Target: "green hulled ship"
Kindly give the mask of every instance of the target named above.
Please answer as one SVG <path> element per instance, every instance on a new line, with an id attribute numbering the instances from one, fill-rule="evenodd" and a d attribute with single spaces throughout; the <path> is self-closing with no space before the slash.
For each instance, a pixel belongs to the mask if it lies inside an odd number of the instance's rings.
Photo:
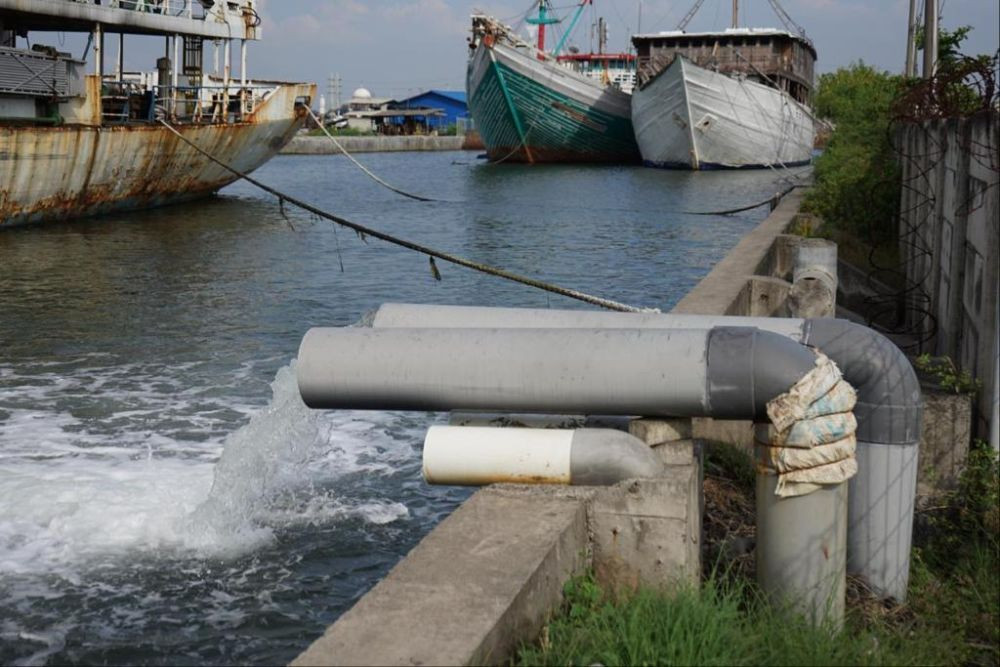
<path id="1" fill-rule="evenodd" d="M 544 51 L 544 27 L 555 21 L 547 15 L 547 1 L 540 0 L 538 18 L 528 19 L 539 26 L 539 42 L 537 47 L 518 39 L 508 27 L 487 16 L 473 16 L 472 54 L 467 75 L 468 105 L 491 161 L 499 162 L 591 162 L 638 163 L 640 159 L 631 121 L 630 96 L 615 87 L 582 75 L 558 63 L 555 56 L 572 29 L 572 24 L 552 54 Z M 590 1 L 584 0 L 574 17 L 574 25 L 582 7 Z"/>

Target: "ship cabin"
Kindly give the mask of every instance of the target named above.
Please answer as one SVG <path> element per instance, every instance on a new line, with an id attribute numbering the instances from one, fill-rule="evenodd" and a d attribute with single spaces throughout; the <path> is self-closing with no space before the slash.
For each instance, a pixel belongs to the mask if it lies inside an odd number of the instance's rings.
<path id="1" fill-rule="evenodd" d="M 261 38 L 260 19 L 251 0 L 0 0 L 0 126 L 39 126 L 69 124 L 91 126 L 107 126 L 155 123 L 162 119 L 177 124 L 224 124 L 242 121 L 278 87 L 273 83 L 251 81 L 247 69 L 247 42 Z M 146 70 L 126 71 L 126 34 L 129 46 L 150 61 Z M 233 76 L 233 42 L 238 42 L 239 76 Z M 212 50 L 206 63 L 206 45 Z"/>
<path id="2" fill-rule="evenodd" d="M 743 76 L 750 80 L 783 90 L 800 103 L 810 104 L 814 82 L 814 65 L 817 55 L 814 46 L 808 39 L 783 30 L 771 29 L 732 28 L 721 32 L 688 33 L 681 30 L 632 36 L 632 40 L 637 52 L 637 76 L 640 87 L 660 73 L 679 55 L 699 66 L 735 76 Z"/>
<path id="3" fill-rule="evenodd" d="M 631 93 L 636 83 L 635 55 L 630 53 L 571 53 L 557 55 L 557 62 L 589 78 L 599 81 L 605 85 L 612 85 L 627 93 Z"/>

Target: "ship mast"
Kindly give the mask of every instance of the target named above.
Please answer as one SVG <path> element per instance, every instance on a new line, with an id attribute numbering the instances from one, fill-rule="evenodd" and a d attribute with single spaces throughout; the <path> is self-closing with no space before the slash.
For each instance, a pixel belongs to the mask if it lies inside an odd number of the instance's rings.
<path id="1" fill-rule="evenodd" d="M 733 29 L 738 28 L 739 2 L 739 0 L 733 0 L 732 5 L 732 24 L 731 26 Z"/>
<path id="2" fill-rule="evenodd" d="M 545 39 L 546 25 L 558 23 L 559 19 L 549 15 L 549 0 L 539 0 L 537 17 L 529 17 L 526 21 L 530 24 L 537 25 L 538 29 L 537 48 L 539 52 L 539 57 L 542 58 L 545 50 Z"/>

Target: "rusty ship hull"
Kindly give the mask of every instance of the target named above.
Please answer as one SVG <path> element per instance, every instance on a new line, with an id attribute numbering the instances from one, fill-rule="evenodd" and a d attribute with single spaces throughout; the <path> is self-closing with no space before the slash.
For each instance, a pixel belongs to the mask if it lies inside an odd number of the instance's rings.
<path id="1" fill-rule="evenodd" d="M 236 175 L 205 157 L 160 124 L 144 124 L 103 126 L 72 122 L 58 127 L 0 127 L 0 228 L 160 206 L 207 196 L 238 179 Z M 243 121 L 221 124 L 184 124 L 175 126 L 182 135 L 203 150 L 244 173 L 252 172 L 280 151 L 301 127 L 307 110 L 296 105 L 297 100 L 312 99 L 316 92 L 313 84 L 282 84 Z"/>

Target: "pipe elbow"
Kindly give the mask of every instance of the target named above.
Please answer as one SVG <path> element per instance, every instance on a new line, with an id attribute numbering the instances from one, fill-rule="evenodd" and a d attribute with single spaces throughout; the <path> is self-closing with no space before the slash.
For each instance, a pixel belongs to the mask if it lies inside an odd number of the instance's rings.
<path id="1" fill-rule="evenodd" d="M 710 330 L 708 341 L 707 382 L 706 396 L 708 416 L 715 418 L 746 419 L 758 419 L 765 416 L 768 401 L 787 391 L 814 367 L 816 358 L 813 352 L 803 345 L 785 336 L 752 327 L 715 327 Z"/>
<path id="2" fill-rule="evenodd" d="M 647 444 L 639 439 L 627 433 L 610 429 L 581 429 L 574 431 L 570 457 L 570 472 L 571 484 L 593 486 L 612 485 L 627 479 L 660 477 L 664 474 L 665 465 Z"/>
<path id="3" fill-rule="evenodd" d="M 865 442 L 887 444 L 914 444 L 919 442 L 923 401 L 918 379 L 909 361 L 900 349 L 885 336 L 865 326 L 845 320 L 833 319 L 806 319 L 803 343 L 819 348 L 838 365 L 845 380 L 853 386 L 857 393 L 858 401 L 854 411 L 858 418 L 858 439 Z"/>

